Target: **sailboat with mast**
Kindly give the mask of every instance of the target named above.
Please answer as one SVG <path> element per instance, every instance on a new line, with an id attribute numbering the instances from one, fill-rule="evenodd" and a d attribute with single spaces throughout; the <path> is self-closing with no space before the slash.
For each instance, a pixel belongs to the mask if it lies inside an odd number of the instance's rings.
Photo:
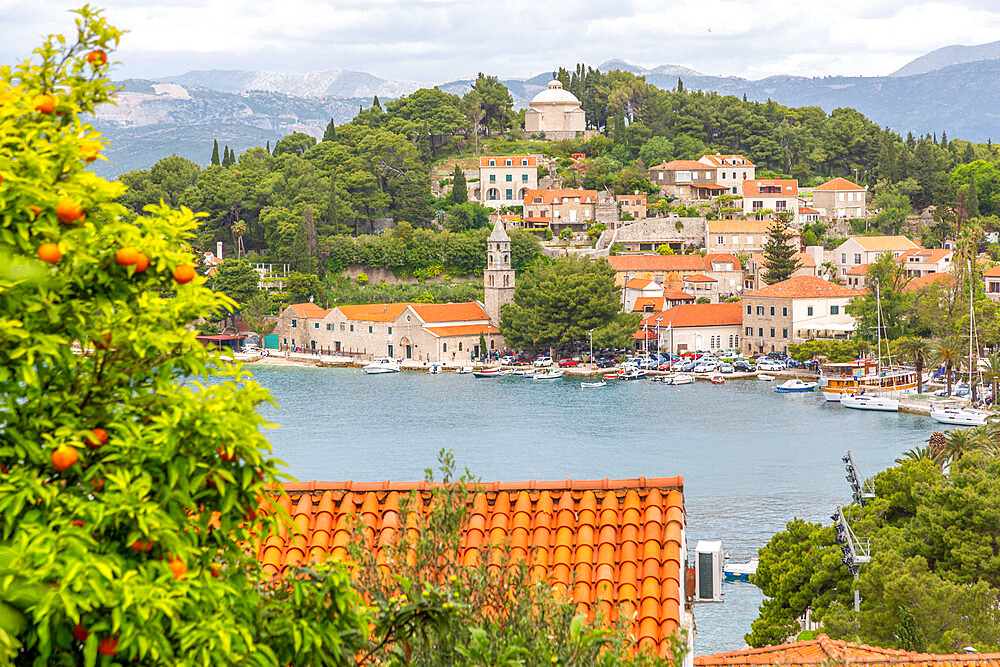
<path id="1" fill-rule="evenodd" d="M 881 346 L 883 326 L 880 293 L 880 286 L 876 282 L 876 315 L 877 345 L 874 376 L 861 379 L 853 390 L 846 391 L 841 395 L 840 402 L 846 408 L 863 410 L 897 412 L 899 408 L 899 397 L 910 391 L 917 384 L 915 371 L 905 368 L 893 366 L 888 340 L 886 342 L 888 366 L 883 367 Z"/>
<path id="2" fill-rule="evenodd" d="M 985 425 L 990 414 L 988 410 L 982 410 L 970 407 L 950 407 L 948 408 L 932 408 L 930 416 L 938 422 L 953 425 L 974 426 Z M 973 374 L 978 372 L 977 368 L 978 364 L 973 365 L 974 351 L 978 349 L 978 344 L 975 326 L 975 316 L 973 298 L 973 285 L 971 269 L 971 264 L 969 262 L 967 274 L 970 278 L 969 301 L 969 346 L 967 364 L 970 387 L 974 386 L 973 379 Z"/>

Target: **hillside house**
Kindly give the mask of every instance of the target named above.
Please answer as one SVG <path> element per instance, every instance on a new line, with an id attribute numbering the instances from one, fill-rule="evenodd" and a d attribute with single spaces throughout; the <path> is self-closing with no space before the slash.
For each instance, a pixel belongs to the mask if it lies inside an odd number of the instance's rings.
<path id="1" fill-rule="evenodd" d="M 691 200 L 705 200 L 726 192 L 726 188 L 717 184 L 716 169 L 710 166 L 697 161 L 685 160 L 675 160 L 668 162 L 662 163 L 649 169 L 649 178 L 654 185 L 660 188 L 664 195 L 680 199 Z"/>
<path id="2" fill-rule="evenodd" d="M 719 296 L 730 296 L 735 294 L 742 288 L 743 270 L 740 261 L 735 255 L 724 253 L 714 253 L 703 256 L 698 254 L 686 255 L 618 255 L 607 258 L 616 273 L 616 285 L 623 286 L 635 277 L 653 281 L 664 286 L 665 289 L 688 292 L 684 288 L 684 279 L 688 276 L 702 275 L 717 280 L 717 291 Z"/>
<path id="3" fill-rule="evenodd" d="M 915 277 L 919 277 L 933 273 L 945 273 L 950 271 L 954 252 L 948 249 L 931 249 L 917 248 L 902 252 L 895 260 L 902 265 L 906 275 Z"/>
<path id="4" fill-rule="evenodd" d="M 855 319 L 846 312 L 846 307 L 857 292 L 845 286 L 832 283 L 814 276 L 797 276 L 744 294 L 742 300 L 743 314 L 743 349 L 747 353 L 787 352 L 789 343 L 800 343 L 812 338 L 847 338 L 855 327 Z"/>
<path id="5" fill-rule="evenodd" d="M 493 208 L 522 205 L 526 191 L 538 189 L 537 166 L 536 156 L 520 155 L 518 156 L 489 156 L 480 158 L 479 181 L 476 191 L 477 199 L 484 205 Z"/>
<path id="6" fill-rule="evenodd" d="M 642 220 L 646 218 L 647 214 L 647 210 L 646 205 L 647 195 L 643 193 L 631 194 L 616 195 L 616 201 L 618 205 L 620 216 L 624 217 L 626 214 L 634 220 Z"/>
<path id="7" fill-rule="evenodd" d="M 574 232 L 586 231 L 587 223 L 596 220 L 596 209 L 598 201 L 598 194 L 596 190 L 578 190 L 567 189 L 553 190 L 531 189 L 525 191 L 522 201 L 525 222 L 536 226 L 544 224 L 557 235 L 564 229 L 569 229 Z"/>
<path id="8" fill-rule="evenodd" d="M 995 266 L 984 271 L 984 284 L 986 296 L 996 302 L 1000 302 L 1000 266 Z"/>
<path id="9" fill-rule="evenodd" d="M 739 348 L 742 319 L 742 306 L 740 302 L 728 303 L 679 305 L 648 317 L 642 321 L 637 337 L 641 340 L 643 336 L 650 337 L 657 342 L 657 349 L 675 354 L 680 354 L 690 351 L 710 351 Z"/>
<path id="10" fill-rule="evenodd" d="M 817 209 L 822 217 L 828 219 L 859 219 L 867 217 L 866 200 L 867 189 L 843 178 L 837 177 L 813 189 L 813 208 Z"/>
<path id="11" fill-rule="evenodd" d="M 727 194 L 743 196 L 743 185 L 745 181 L 751 181 L 755 179 L 755 165 L 743 155 L 737 154 L 730 154 L 724 155 L 718 153 L 714 155 L 704 155 L 697 161 L 716 169 L 716 184 L 725 189 L 715 194 Z"/>
<path id="12" fill-rule="evenodd" d="M 904 236 L 851 236 L 834 250 L 834 264 L 838 272 L 838 277 L 846 280 L 847 274 L 851 269 L 860 265 L 874 262 L 882 254 L 889 251 L 895 259 L 907 251 L 919 249 L 918 245 Z"/>
<path id="13" fill-rule="evenodd" d="M 758 220 L 765 220 L 768 216 L 763 212 L 771 211 L 776 215 L 789 214 L 788 223 L 794 226 L 798 226 L 799 218 L 799 196 L 797 180 L 775 179 L 760 179 L 743 182 L 743 214 Z"/>
<path id="14" fill-rule="evenodd" d="M 771 221 L 755 220 L 708 220 L 706 226 L 704 246 L 708 253 L 761 253 L 768 240 L 768 230 L 771 225 Z M 791 236 L 787 243 L 798 251 L 801 246 L 801 236 L 797 229 L 787 227 L 785 231 Z"/>

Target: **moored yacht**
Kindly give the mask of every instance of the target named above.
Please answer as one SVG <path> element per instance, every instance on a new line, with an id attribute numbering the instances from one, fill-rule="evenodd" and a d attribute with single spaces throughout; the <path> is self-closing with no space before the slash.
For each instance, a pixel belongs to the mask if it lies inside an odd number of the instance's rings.
<path id="1" fill-rule="evenodd" d="M 955 407 L 953 408 L 936 408 L 931 410 L 930 416 L 938 422 L 953 425 L 976 426 L 985 425 L 990 414 L 988 411 L 965 407 Z"/>
<path id="2" fill-rule="evenodd" d="M 400 372 L 401 368 L 400 364 L 391 358 L 385 357 L 381 357 L 372 359 L 372 362 L 363 367 L 363 371 L 367 374 L 374 374 L 393 373 Z"/>
<path id="3" fill-rule="evenodd" d="M 899 400 L 891 397 L 878 395 L 871 396 L 862 394 L 845 394 L 840 399 L 841 405 L 846 408 L 864 410 L 898 412 L 899 406 Z"/>

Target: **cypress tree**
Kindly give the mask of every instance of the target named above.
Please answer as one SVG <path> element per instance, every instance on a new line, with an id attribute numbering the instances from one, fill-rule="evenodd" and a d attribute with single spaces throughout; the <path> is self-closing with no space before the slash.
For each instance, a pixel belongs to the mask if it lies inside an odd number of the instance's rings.
<path id="1" fill-rule="evenodd" d="M 381 106 L 377 95 L 375 95 L 373 100 L 372 107 L 373 110 L 377 110 L 380 115 L 383 111 Z"/>
<path id="2" fill-rule="evenodd" d="M 969 218 L 975 218 L 980 216 L 980 213 L 978 201 L 978 194 L 975 176 L 975 172 L 970 172 L 969 179 L 968 193 L 966 203 L 967 211 Z"/>
<path id="3" fill-rule="evenodd" d="M 898 640 L 899 648 L 905 651 L 916 652 L 921 653 L 927 651 L 927 642 L 926 637 L 909 608 L 905 607 L 900 607 L 898 612 L 899 620 L 899 624 L 896 633 Z"/>
<path id="4" fill-rule="evenodd" d="M 332 117 L 331 119 L 326 127 L 322 140 L 323 141 L 336 141 L 336 126 L 335 121 Z"/>
<path id="5" fill-rule="evenodd" d="M 463 171 L 457 163 L 456 163 L 453 175 L 452 198 L 453 203 L 458 204 L 468 202 L 467 186 L 467 182 Z"/>
<path id="6" fill-rule="evenodd" d="M 763 249 L 764 257 L 763 264 L 766 270 L 765 279 L 768 283 L 772 284 L 786 280 L 801 266 L 800 262 L 792 256 L 799 250 L 788 243 L 791 237 L 784 224 L 778 220 L 773 220 L 768 229 L 768 240 Z"/>
<path id="7" fill-rule="evenodd" d="M 429 163 L 431 161 L 433 154 L 433 148 L 428 123 L 425 121 L 417 137 L 417 148 L 421 158 L 425 162 Z"/>
<path id="8" fill-rule="evenodd" d="M 229 167 L 229 150 L 228 145 L 225 145 L 221 162 L 221 166 L 225 167 Z"/>
<path id="9" fill-rule="evenodd" d="M 214 140 L 214 144 L 212 153 L 211 158 L 211 165 L 220 165 L 220 160 L 217 140 Z"/>
<path id="10" fill-rule="evenodd" d="M 271 154 L 270 143 L 269 145 L 269 140 L 267 140 L 266 145 L 266 150 L 268 154 Z"/>
<path id="11" fill-rule="evenodd" d="M 684 91 L 684 87 L 681 78 L 678 78 L 677 87 L 676 92 L 681 93 L 685 92 Z"/>

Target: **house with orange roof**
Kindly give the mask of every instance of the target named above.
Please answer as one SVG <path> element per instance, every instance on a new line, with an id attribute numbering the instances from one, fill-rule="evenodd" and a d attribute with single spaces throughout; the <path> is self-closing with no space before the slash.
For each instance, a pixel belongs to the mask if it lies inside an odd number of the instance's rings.
<path id="1" fill-rule="evenodd" d="M 815 276 L 795 276 L 786 280 L 743 294 L 743 349 L 748 353 L 786 352 L 789 344 L 817 338 L 845 338 L 855 329 L 855 319 L 846 312 L 846 307 L 859 292 L 846 286 L 836 284 Z"/>
<path id="2" fill-rule="evenodd" d="M 882 254 L 888 252 L 895 258 L 910 250 L 914 250 L 919 248 L 918 244 L 904 236 L 851 236 L 837 247 L 834 251 L 834 264 L 838 271 L 838 277 L 845 280 L 848 271 L 856 266 L 873 262 Z"/>
<path id="3" fill-rule="evenodd" d="M 704 274 L 703 273 L 685 275 L 682 280 L 682 287 L 683 291 L 693 295 L 697 299 L 708 299 L 710 303 L 719 303 L 719 285 L 718 280 Z"/>
<path id="4" fill-rule="evenodd" d="M 729 253 L 711 253 L 703 256 L 698 254 L 684 255 L 615 255 L 607 258 L 616 274 L 616 285 L 623 286 L 631 280 L 637 278 L 654 281 L 669 290 L 684 291 L 684 276 L 703 274 L 717 281 L 717 295 L 734 295 L 741 289 L 743 278 L 743 268 L 738 257 Z"/>
<path id="5" fill-rule="evenodd" d="M 707 220 L 706 225 L 704 247 L 708 253 L 727 253 L 736 254 L 745 253 L 749 254 L 762 252 L 768 240 L 768 231 L 771 225 L 771 221 L 757 220 Z M 789 235 L 788 244 L 798 252 L 801 248 L 801 236 L 798 230 L 792 227 L 786 227 L 785 231 Z"/>
<path id="6" fill-rule="evenodd" d="M 740 331 L 742 323 L 742 307 L 740 302 L 733 303 L 697 304 L 678 305 L 662 312 L 646 317 L 640 325 L 639 335 L 647 335 L 658 341 L 658 349 L 680 354 L 687 351 L 733 349 L 740 347 Z"/>
<path id="7" fill-rule="evenodd" d="M 654 305 L 663 303 L 664 289 L 663 285 L 647 278 L 633 278 L 625 283 L 622 289 L 622 296 L 623 312 L 642 312 L 647 308 L 653 309 Z M 643 303 L 640 309 L 639 302 Z"/>
<path id="8" fill-rule="evenodd" d="M 717 183 L 716 169 L 712 166 L 691 160 L 674 160 L 669 162 L 664 162 L 649 169 L 649 177 L 652 183 L 659 188 L 665 196 L 688 200 L 704 200 L 726 193 L 727 189 Z"/>
<path id="9" fill-rule="evenodd" d="M 554 234 L 558 234 L 564 229 L 568 228 L 575 232 L 586 231 L 587 224 L 596 220 L 596 209 L 598 202 L 598 194 L 596 190 L 562 189 L 555 190 L 527 189 L 522 199 L 525 222 L 545 221 Z"/>
<path id="10" fill-rule="evenodd" d="M 722 154 L 718 153 L 714 155 L 704 155 L 697 161 L 716 169 L 716 184 L 726 189 L 721 194 L 727 194 L 743 196 L 743 185 L 745 181 L 751 181 L 755 179 L 755 164 L 741 154 Z"/>
<path id="11" fill-rule="evenodd" d="M 996 302 L 1000 302 L 1000 264 L 984 271 L 984 278 L 985 292 L 987 297 Z"/>
<path id="12" fill-rule="evenodd" d="M 1000 667 L 1000 653 L 933 654 L 912 652 L 898 649 L 889 649 L 841 640 L 834 640 L 821 633 L 815 639 L 706 655 L 695 656 L 694 667 L 759 667 L 763 665 L 783 665 L 792 666 L 811 665 L 816 666 L 825 665 L 877 667 L 901 666 L 920 667 Z"/>
<path id="13" fill-rule="evenodd" d="M 820 213 L 817 209 L 800 205 L 798 210 L 800 222 L 804 224 L 814 223 L 819 221 Z"/>
<path id="14" fill-rule="evenodd" d="M 798 227 L 799 219 L 799 193 L 797 180 L 791 179 L 756 179 L 743 182 L 743 213 L 748 217 L 758 220 L 763 220 L 773 216 L 768 215 L 764 211 L 772 211 L 774 216 L 787 215 L 789 224 Z"/>
<path id="15" fill-rule="evenodd" d="M 285 308 L 279 316 L 274 331 L 278 336 L 280 348 L 285 350 L 294 349 L 318 350 L 323 344 L 324 319 L 330 313 L 330 309 L 323 309 L 312 302 L 293 304 Z"/>
<path id="16" fill-rule="evenodd" d="M 871 265 L 870 263 L 864 263 L 851 268 L 845 275 L 844 284 L 849 287 L 856 290 L 862 290 L 867 289 L 867 276 L 868 270 Z"/>
<path id="17" fill-rule="evenodd" d="M 950 271 L 954 252 L 949 249 L 932 248 L 928 249 L 922 248 L 915 248 L 902 252 L 896 259 L 902 266 L 907 276 L 920 277 L 932 273 L 945 273 Z"/>
<path id="18" fill-rule="evenodd" d="M 557 594 L 570 596 L 581 614 L 615 623 L 619 618 L 629 625 L 639 648 L 663 657 L 668 653 L 671 639 L 684 631 L 689 652 L 685 665 L 691 665 L 694 634 L 694 622 L 688 582 L 683 477 L 662 478 L 505 482 L 470 485 L 470 498 L 457 559 L 468 567 L 490 558 L 493 545 L 509 545 L 511 558 L 529 563 L 534 580 L 548 583 Z M 408 497 L 413 512 L 427 514 L 435 484 L 425 482 L 324 483 L 314 482 L 284 484 L 285 495 L 262 502 L 262 510 L 272 511 L 271 501 L 291 515 L 291 527 L 261 537 L 254 552 L 266 573 L 280 574 L 289 566 L 330 559 L 349 561 L 348 544 L 357 539 L 369 539 L 376 550 L 376 563 L 386 564 L 381 547 L 407 533 L 401 530 L 400 503 Z M 352 517 L 360 517 L 364 536 L 352 532 Z"/>
<path id="19" fill-rule="evenodd" d="M 511 155 L 509 156 L 484 156 L 480 158 L 478 187 L 474 189 L 474 195 L 483 205 L 493 208 L 521 205 L 527 191 L 537 189 L 538 185 L 537 157 L 532 155 Z"/>
<path id="20" fill-rule="evenodd" d="M 953 273 L 931 273 L 923 276 L 910 279 L 902 288 L 903 293 L 920 293 L 926 288 L 939 284 L 950 287 L 955 285 L 957 278 Z M 989 298 L 989 293 L 986 294 Z"/>
<path id="21" fill-rule="evenodd" d="M 642 220 L 646 218 L 647 214 L 647 210 L 646 206 L 647 196 L 645 193 L 635 193 L 633 194 L 624 194 L 616 195 L 616 199 L 619 209 L 619 216 L 627 214 L 634 220 Z"/>
<path id="22" fill-rule="evenodd" d="M 747 256 L 744 287 L 749 290 L 756 289 L 768 284 L 766 277 L 767 271 L 764 252 L 754 252 Z M 792 259 L 799 263 L 799 267 L 793 272 L 791 276 L 819 276 L 819 270 L 814 255 L 808 252 L 797 252 L 792 255 Z"/>
<path id="23" fill-rule="evenodd" d="M 858 185 L 846 179 L 838 177 L 812 189 L 813 208 L 817 209 L 822 217 L 826 219 L 862 219 L 867 217 L 866 200 L 867 188 Z"/>

